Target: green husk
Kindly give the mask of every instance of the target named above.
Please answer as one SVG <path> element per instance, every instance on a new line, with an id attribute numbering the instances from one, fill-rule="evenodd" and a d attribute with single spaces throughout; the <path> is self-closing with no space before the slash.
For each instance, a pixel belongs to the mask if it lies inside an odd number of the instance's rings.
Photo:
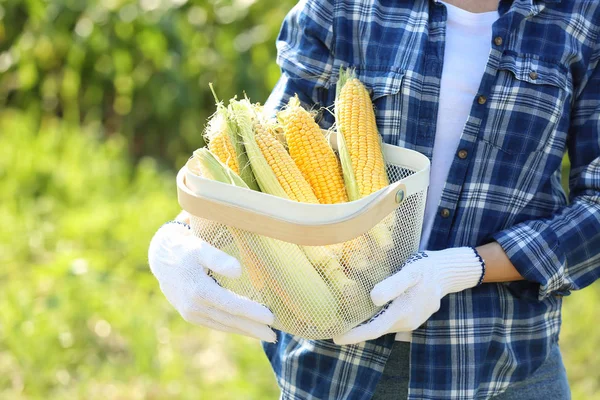
<path id="1" fill-rule="evenodd" d="M 343 176 L 349 200 L 352 201 L 359 199 L 360 197 L 358 186 L 353 169 L 349 150 L 347 148 L 344 131 L 340 124 L 336 124 L 337 128 L 337 140 L 338 152 L 342 168 Z M 336 88 L 336 103 L 340 95 L 343 87 L 350 78 L 355 77 L 354 69 L 345 69 L 340 66 L 339 76 Z M 335 109 L 335 115 L 336 123 L 339 118 L 337 106 Z"/>
<path id="2" fill-rule="evenodd" d="M 344 180 L 348 197 L 350 201 L 356 200 L 360 198 L 360 195 L 357 182 L 355 178 L 350 155 L 345 142 L 344 134 L 338 125 L 337 138 L 338 150 L 343 173 Z"/>
<path id="3" fill-rule="evenodd" d="M 254 135 L 254 124 L 258 117 L 252 104 L 248 99 L 236 100 L 235 99 L 230 102 L 229 107 L 237 126 L 237 131 L 243 145 L 256 179 L 261 190 L 266 193 L 280 197 L 289 199 L 285 191 L 281 186 L 275 174 L 267 162 L 256 142 Z"/>
<path id="4" fill-rule="evenodd" d="M 275 282 L 279 288 L 270 288 L 276 293 L 284 293 L 288 300 L 284 302 L 287 308 L 293 312 L 296 318 L 309 324 L 313 324 L 321 329 L 326 329 L 341 323 L 341 317 L 339 313 L 339 303 L 334 293 L 308 259 L 299 246 L 285 242 L 258 235 L 254 235 L 251 241 L 248 237 L 238 239 L 250 244 L 255 254 L 263 264 L 271 266 L 272 276 L 269 276 L 269 282 Z M 247 188 L 246 183 L 217 158 L 205 147 L 194 152 L 194 159 L 201 171 L 203 177 L 225 183 Z M 322 310 L 337 310 L 337 313 L 323 313 Z M 232 235 L 240 235 L 234 227 L 231 231 Z M 268 304 L 268 305 L 276 308 L 277 304 Z M 305 285 L 299 291 L 298 285 Z M 277 309 L 272 310 L 277 313 Z"/>
<path id="5" fill-rule="evenodd" d="M 339 98 L 341 91 L 343 87 L 349 79 L 351 79 L 356 78 L 355 69 L 353 68 L 344 68 L 342 65 L 339 70 L 338 81 L 337 80 L 336 91 L 336 99 Z"/>
<path id="6" fill-rule="evenodd" d="M 352 201 L 360 199 L 361 197 L 352 164 L 351 156 L 346 143 L 345 137 L 346 133 L 341 124 L 337 123 L 337 137 L 338 151 L 342 168 L 344 180 L 349 200 Z M 385 249 L 393 247 L 394 243 L 391 233 L 384 224 L 374 226 L 369 233 L 372 238 L 376 241 L 378 245 Z M 339 76 L 336 88 L 336 102 L 338 102 L 342 89 L 348 80 L 357 78 L 353 68 L 344 69 L 342 66 L 339 72 Z M 336 122 L 339 120 L 338 107 L 335 107 L 335 116 Z"/>
<path id="7" fill-rule="evenodd" d="M 284 198 L 289 198 L 262 154 L 255 140 L 252 125 L 254 120 L 260 117 L 255 114 L 255 108 L 247 99 L 230 103 L 236 114 L 238 125 L 246 151 L 250 156 L 250 161 L 258 182 L 263 192 Z M 341 301 L 356 301 L 359 297 L 369 295 L 363 292 L 357 282 L 347 277 L 341 264 L 337 259 L 334 246 L 329 247 L 331 251 L 323 251 L 330 246 L 313 247 L 309 246 L 301 246 L 302 249 L 310 261 L 321 274 L 340 297 Z"/>
<path id="8" fill-rule="evenodd" d="M 215 113 L 209 122 L 205 135 L 210 147 L 210 141 L 215 133 L 225 130 L 234 148 L 240 171 L 240 176 L 250 189 L 259 191 L 259 189 L 243 145 L 240 140 L 237 129 L 237 125 L 229 109 L 224 106 L 223 102 L 218 99 L 212 83 L 208 83 L 215 100 L 217 109 Z"/>

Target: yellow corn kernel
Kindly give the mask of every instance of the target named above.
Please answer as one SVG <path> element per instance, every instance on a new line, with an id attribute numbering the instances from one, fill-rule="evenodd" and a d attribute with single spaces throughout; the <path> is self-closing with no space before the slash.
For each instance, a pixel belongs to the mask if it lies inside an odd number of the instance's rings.
<path id="1" fill-rule="evenodd" d="M 387 174 L 382 152 L 381 141 L 377 128 L 373 106 L 368 91 L 360 81 L 355 76 L 353 71 L 341 71 L 340 76 L 340 82 L 338 82 L 338 93 L 336 105 L 336 121 L 338 128 L 338 137 L 341 135 L 350 159 L 352 176 L 347 176 L 344 170 L 345 178 L 353 179 L 357 190 L 353 192 L 349 190 L 350 200 L 355 200 L 366 196 L 389 185 Z"/>
<path id="2" fill-rule="evenodd" d="M 337 129 L 337 141 L 344 178 L 349 199 L 353 201 L 369 195 L 389 185 L 386 168 L 383 156 L 380 137 L 377 128 L 373 106 L 368 91 L 356 77 L 354 71 L 341 69 L 337 87 L 335 114 Z M 385 225 L 380 225 L 373 228 L 370 234 L 381 248 L 391 248 L 394 244 L 392 235 Z M 352 250 L 347 253 L 352 255 Z"/>
<path id="3" fill-rule="evenodd" d="M 297 96 L 290 99 L 288 106 L 278 116 L 282 124 L 290 155 L 312 188 L 320 203 L 331 204 L 347 202 L 348 200 L 341 168 L 339 161 L 312 115 L 300 105 L 300 101 Z"/>
<path id="4" fill-rule="evenodd" d="M 240 169 L 238 163 L 236 151 L 228 133 L 225 129 L 220 132 L 215 132 L 211 137 L 211 139 L 208 145 L 209 150 L 222 162 L 237 174 L 240 174 Z"/>
<path id="5" fill-rule="evenodd" d="M 236 150 L 236 145 L 233 141 L 237 138 L 228 121 L 228 112 L 217 96 L 212 83 L 208 83 L 214 98 L 217 109 L 209 121 L 204 135 L 210 150 L 219 160 L 225 164 L 238 175 L 240 174 L 239 156 Z"/>
<path id="6" fill-rule="evenodd" d="M 274 121 L 270 121 L 267 125 L 267 128 L 270 133 L 280 142 L 281 142 L 284 147 L 287 148 L 287 144 L 283 131 L 282 127 Z"/>
<path id="7" fill-rule="evenodd" d="M 262 154 L 275 175 L 279 183 L 289 198 L 298 202 L 313 203 L 319 203 L 317 198 L 311 187 L 281 143 L 276 139 L 262 123 L 258 122 L 254 126 L 255 134 L 255 140 Z"/>

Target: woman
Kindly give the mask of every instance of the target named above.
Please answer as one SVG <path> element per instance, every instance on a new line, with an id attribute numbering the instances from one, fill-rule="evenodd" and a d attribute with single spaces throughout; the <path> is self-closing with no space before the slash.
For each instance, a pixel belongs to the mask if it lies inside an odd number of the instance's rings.
<path id="1" fill-rule="evenodd" d="M 285 19 L 277 44 L 282 76 L 265 106 L 276 111 L 296 92 L 307 106 L 333 104 L 337 74 L 341 66 L 352 66 L 371 92 L 383 141 L 419 151 L 433 160 L 421 246 L 425 250 L 411 258 L 398 273 L 376 286 L 371 294 L 374 303 L 389 305 L 372 320 L 331 341 L 309 341 L 269 329 L 274 317 L 266 308 L 218 287 L 198 265 L 229 276 L 240 276 L 238 262 L 197 239 L 183 224 L 167 224 L 159 229 L 150 246 L 150 264 L 166 296 L 187 320 L 219 330 L 246 334 L 262 339 L 285 399 L 569 399 L 570 393 L 558 346 L 562 296 L 592 284 L 600 275 L 600 7 L 597 1 L 524 0 L 372 1 L 365 0 L 328 1 L 302 0 Z M 571 160 L 570 202 L 561 188 L 561 161 L 566 150 Z M 324 128 L 332 123 L 330 115 L 324 114 Z"/>

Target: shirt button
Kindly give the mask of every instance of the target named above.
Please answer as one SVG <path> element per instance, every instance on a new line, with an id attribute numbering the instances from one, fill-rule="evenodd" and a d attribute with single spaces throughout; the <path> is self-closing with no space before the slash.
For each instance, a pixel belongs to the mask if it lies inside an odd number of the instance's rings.
<path id="1" fill-rule="evenodd" d="M 467 150 L 464 149 L 460 149 L 457 154 L 460 159 L 466 159 L 468 155 L 468 154 Z"/>
<path id="2" fill-rule="evenodd" d="M 450 215 L 450 210 L 446 208 L 442 209 L 440 213 L 443 218 L 448 218 Z"/>
<path id="3" fill-rule="evenodd" d="M 532 71 L 529 73 L 529 77 L 533 80 L 536 80 L 538 78 L 538 74 L 534 71 Z"/>
<path id="4" fill-rule="evenodd" d="M 477 100 L 480 105 L 482 105 L 486 103 L 487 99 L 485 96 L 481 95 L 480 95 Z"/>
<path id="5" fill-rule="evenodd" d="M 503 42 L 503 41 L 502 37 L 498 36 L 494 38 L 494 42 L 496 46 L 501 46 Z"/>

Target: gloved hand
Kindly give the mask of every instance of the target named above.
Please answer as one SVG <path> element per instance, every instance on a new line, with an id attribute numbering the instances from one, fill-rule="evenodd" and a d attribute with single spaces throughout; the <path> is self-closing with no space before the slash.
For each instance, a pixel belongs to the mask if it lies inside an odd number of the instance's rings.
<path id="1" fill-rule="evenodd" d="M 339 345 L 356 343 L 380 337 L 388 333 L 413 331 L 425 322 L 440 306 L 440 300 L 447 294 L 461 291 L 476 286 L 482 282 L 485 270 L 485 264 L 475 249 L 470 247 L 448 249 L 440 251 L 428 251 L 417 253 L 409 258 L 403 265 L 400 271 L 376 285 L 371 292 L 371 297 L 375 305 L 382 306 L 389 302 L 386 307 L 370 320 L 333 339 L 335 343 Z"/>
<path id="2" fill-rule="evenodd" d="M 194 235 L 186 224 L 178 222 L 164 224 L 154 235 L 149 248 L 149 262 L 151 270 L 159 281 L 160 287 L 168 300 L 186 321 L 221 331 L 241 334 L 257 338 L 269 342 L 274 342 L 276 338 L 275 334 L 267 325 L 273 324 L 274 316 L 266 307 L 221 287 L 214 279 L 207 274 L 208 269 L 227 277 L 234 278 L 241 276 L 241 266 L 236 259 L 211 246 Z"/>

